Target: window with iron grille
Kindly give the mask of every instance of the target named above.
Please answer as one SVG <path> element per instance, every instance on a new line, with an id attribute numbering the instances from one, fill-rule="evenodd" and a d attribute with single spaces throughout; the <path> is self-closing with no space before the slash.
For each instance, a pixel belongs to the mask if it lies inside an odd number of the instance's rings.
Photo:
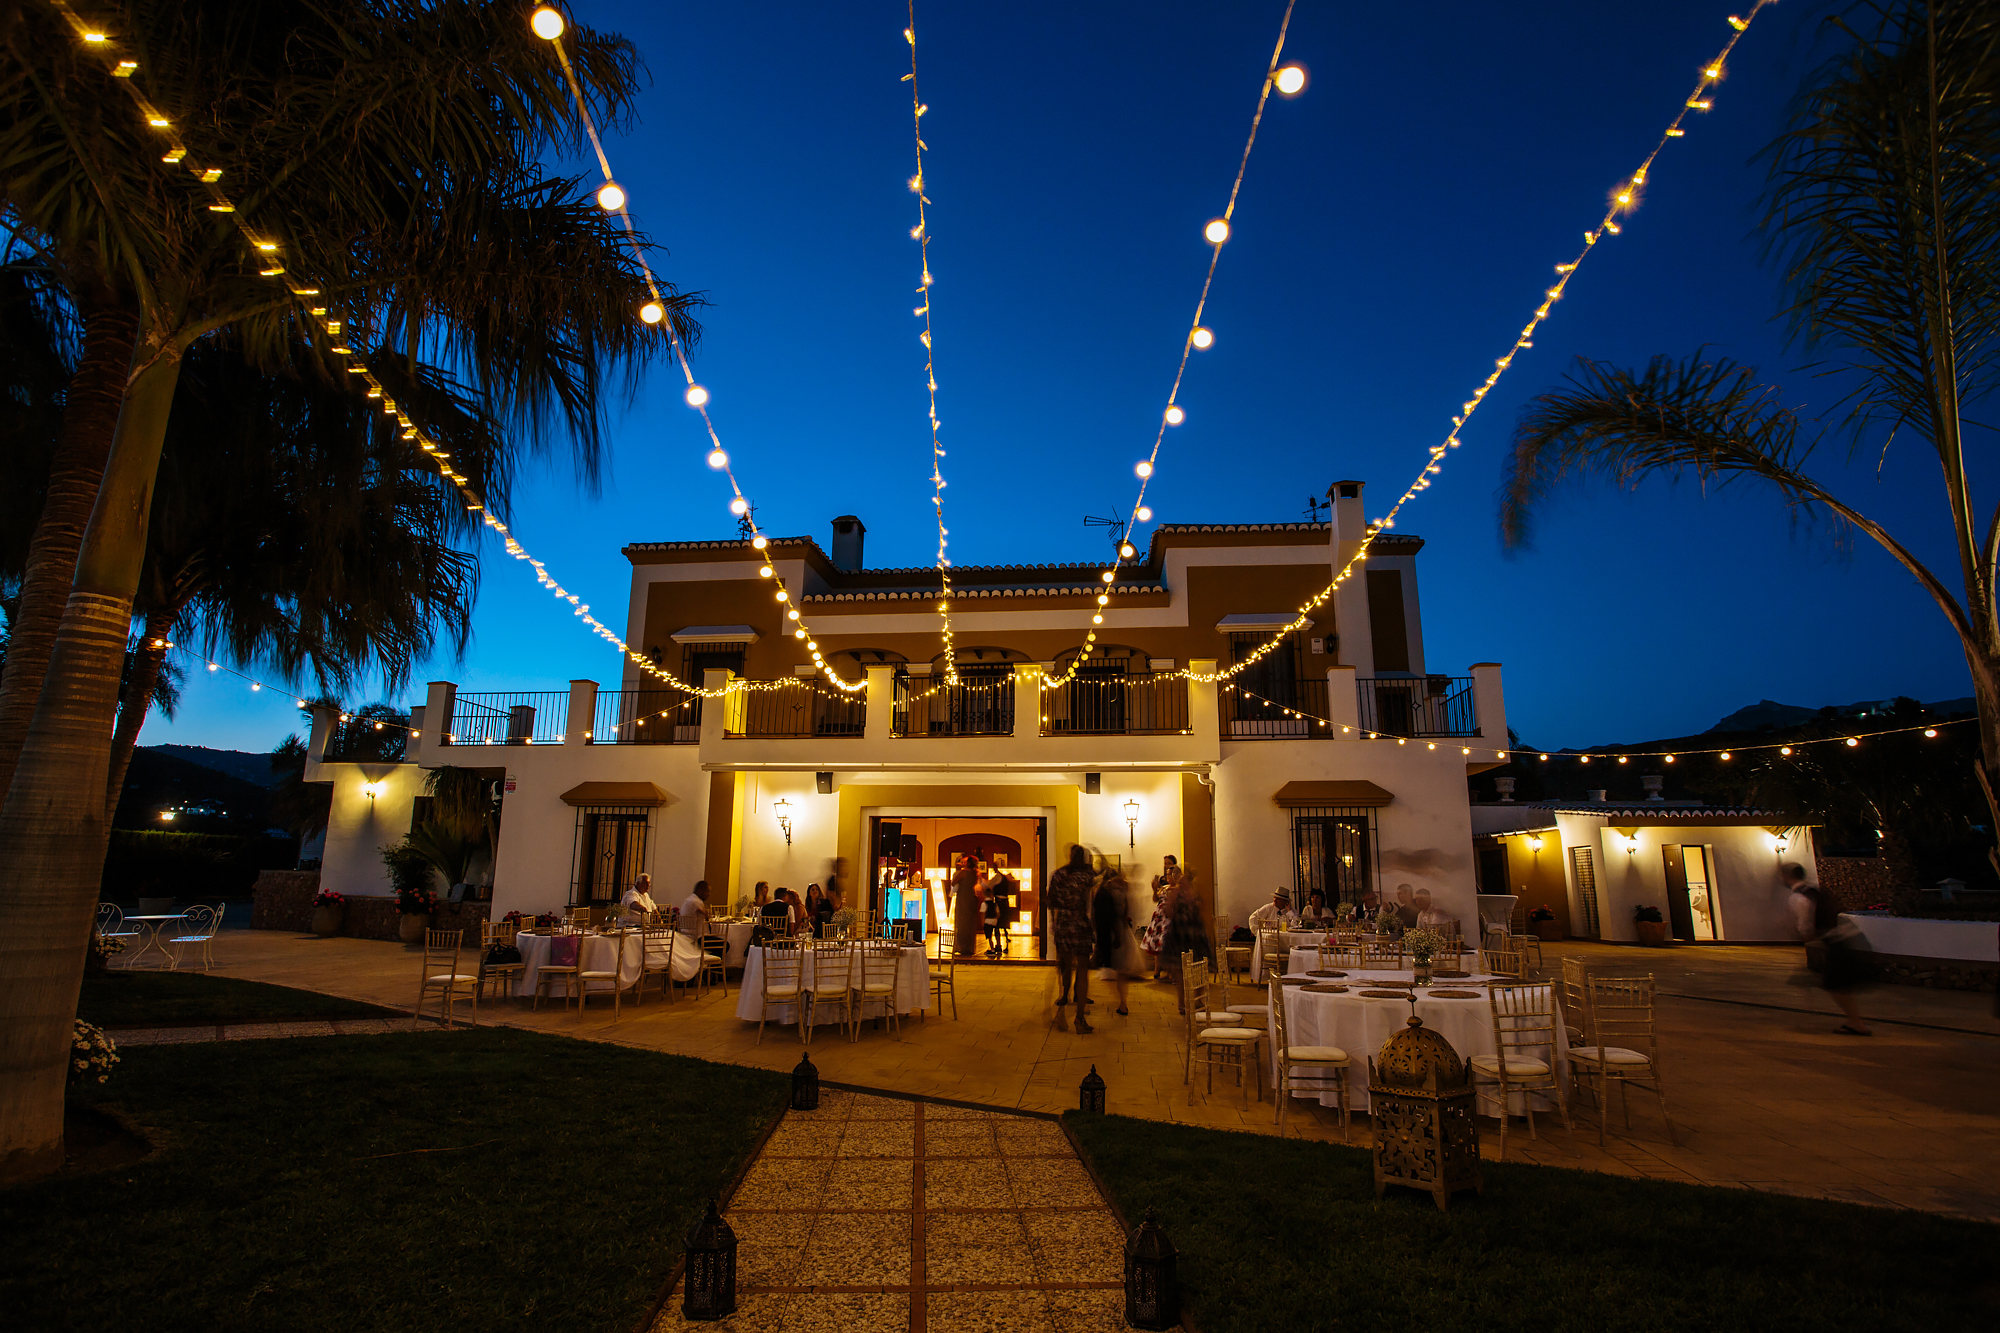
<path id="1" fill-rule="evenodd" d="M 1593 848 L 1585 846 L 1574 846 L 1570 850 L 1579 907 L 1583 918 L 1583 937 L 1592 939 L 1601 938 L 1597 894 L 1595 881 Z"/>
<path id="2" fill-rule="evenodd" d="M 578 807 L 569 906 L 617 902 L 642 872 L 650 874 L 653 808 L 644 806 L 616 807 Z"/>
<path id="3" fill-rule="evenodd" d="M 1322 893 L 1329 908 L 1343 902 L 1359 904 L 1366 891 L 1379 890 L 1378 838 L 1374 808 L 1294 808 L 1293 827 L 1296 906 L 1305 906 L 1313 892 Z"/>

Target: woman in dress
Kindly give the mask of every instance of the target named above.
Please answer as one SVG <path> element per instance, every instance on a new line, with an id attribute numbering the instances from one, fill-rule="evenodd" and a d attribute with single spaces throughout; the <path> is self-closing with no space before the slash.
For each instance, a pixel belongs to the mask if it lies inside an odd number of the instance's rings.
<path id="1" fill-rule="evenodd" d="M 952 922 L 954 937 L 954 951 L 959 958 L 968 958 L 977 953 L 982 923 L 981 911 L 975 888 L 981 880 L 976 862 L 967 854 L 962 859 L 951 881 L 954 892 Z"/>
<path id="2" fill-rule="evenodd" d="M 1181 881 L 1182 873 L 1175 855 L 1166 855 L 1162 872 L 1151 880 L 1154 911 L 1141 943 L 1155 980 L 1161 979 L 1162 972 L 1160 958 L 1166 938 L 1170 914 L 1168 901 L 1174 888 Z"/>
<path id="3" fill-rule="evenodd" d="M 1109 870 L 1097 886 L 1092 902 L 1093 923 L 1096 935 L 1096 959 L 1100 977 L 1116 994 L 1118 1002 L 1116 1014 L 1128 1015 L 1128 964 L 1136 952 L 1132 928 L 1129 919 L 1129 886 L 1117 870 Z"/>

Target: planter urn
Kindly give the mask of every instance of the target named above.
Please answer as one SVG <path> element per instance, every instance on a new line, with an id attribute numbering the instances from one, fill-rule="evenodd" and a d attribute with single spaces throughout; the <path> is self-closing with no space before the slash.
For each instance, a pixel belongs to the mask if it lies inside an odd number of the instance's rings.
<path id="1" fill-rule="evenodd" d="M 1634 923 L 1639 944 L 1648 947 L 1666 947 L 1668 934 L 1668 924 L 1664 922 L 1639 921 Z"/>
<path id="2" fill-rule="evenodd" d="M 1563 938 L 1561 926 L 1557 920 L 1531 922 L 1531 926 L 1536 936 L 1545 943 L 1559 942 Z"/>
<path id="3" fill-rule="evenodd" d="M 416 944 L 422 942 L 431 922 L 431 916 L 426 913 L 407 913 L 400 916 L 398 931 L 398 939 L 405 944 Z"/>
<path id="4" fill-rule="evenodd" d="M 331 905 L 316 906 L 313 910 L 310 925 L 311 934 L 321 937 L 328 937 L 340 935 L 344 919 L 344 906 Z"/>

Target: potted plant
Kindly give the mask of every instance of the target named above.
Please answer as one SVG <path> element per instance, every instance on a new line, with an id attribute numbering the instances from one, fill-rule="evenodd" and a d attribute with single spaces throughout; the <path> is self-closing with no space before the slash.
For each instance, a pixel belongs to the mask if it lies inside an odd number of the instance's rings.
<path id="1" fill-rule="evenodd" d="M 1650 947 L 1664 947 L 1667 943 L 1667 925 L 1659 908 L 1655 906 L 1637 906 L 1634 912 L 1635 929 L 1640 944 Z"/>
<path id="2" fill-rule="evenodd" d="M 1543 942 L 1556 942 L 1562 939 L 1562 930 L 1554 912 L 1548 905 L 1543 905 L 1529 911 L 1528 922 L 1535 935 Z"/>
<path id="3" fill-rule="evenodd" d="M 408 945 L 422 940 L 438 904 L 434 886 L 434 868 L 429 856 L 406 842 L 382 848 L 381 855 L 389 870 L 391 888 L 395 894 L 397 910 L 401 914 L 397 937 Z"/>
<path id="4" fill-rule="evenodd" d="M 321 937 L 340 935 L 344 919 L 346 900 L 343 894 L 322 888 L 314 898 L 312 904 L 313 910 L 310 925 L 311 934 Z"/>
<path id="5" fill-rule="evenodd" d="M 1446 939 L 1438 932 L 1421 926 L 1405 931 L 1402 944 L 1412 957 L 1415 983 L 1420 985 L 1427 984 L 1432 980 L 1432 967 L 1436 953 L 1447 945 Z"/>

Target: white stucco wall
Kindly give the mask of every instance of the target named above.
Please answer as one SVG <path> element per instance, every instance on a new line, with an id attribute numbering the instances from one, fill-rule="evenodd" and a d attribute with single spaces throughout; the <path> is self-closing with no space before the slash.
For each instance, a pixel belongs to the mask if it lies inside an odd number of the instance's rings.
<path id="1" fill-rule="evenodd" d="M 1796 942 L 1797 938 L 1779 868 L 1785 862 L 1799 862 L 1816 882 L 1817 872 L 1810 839 L 1799 829 L 1788 830 L 1787 849 L 1780 857 L 1772 834 L 1760 826 L 1706 826 L 1676 823 L 1652 825 L 1638 823 L 1638 816 L 1558 814 L 1557 818 L 1570 897 L 1571 919 L 1580 928 L 1584 917 L 1569 849 L 1580 844 L 1594 848 L 1600 923 L 1604 941 L 1631 942 L 1638 938 L 1632 913 L 1639 905 L 1656 906 L 1671 923 L 1663 846 L 1699 844 L 1710 846 L 1715 861 L 1713 893 L 1723 943 Z M 1634 829 L 1637 843 L 1630 850 L 1620 828 Z"/>
<path id="2" fill-rule="evenodd" d="M 409 832 L 414 799 L 423 793 L 425 771 L 414 763 L 382 764 L 326 763 L 319 766 L 318 779 L 332 779 L 332 796 L 322 858 L 321 887 L 349 896 L 387 896 L 390 892 L 387 871 L 378 853 L 383 846 L 400 842 Z M 372 800 L 367 789 L 371 783 L 378 789 Z"/>

